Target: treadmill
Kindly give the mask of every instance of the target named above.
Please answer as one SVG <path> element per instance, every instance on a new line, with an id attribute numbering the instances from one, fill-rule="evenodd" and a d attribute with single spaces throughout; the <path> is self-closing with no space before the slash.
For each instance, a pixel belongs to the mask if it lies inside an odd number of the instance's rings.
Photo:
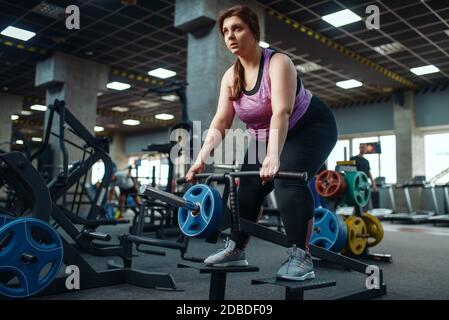
<path id="1" fill-rule="evenodd" d="M 435 189 L 434 185 L 427 182 L 424 176 L 415 176 L 411 181 L 404 184 L 396 186 L 396 188 L 402 188 L 404 192 L 405 200 L 408 212 L 406 213 L 392 213 L 384 217 L 385 220 L 393 221 L 398 221 L 406 223 L 414 223 L 416 224 L 421 223 L 428 222 L 430 217 L 434 216 L 436 211 L 438 213 L 438 207 Z M 432 205 L 434 210 L 424 210 L 414 211 L 412 205 L 410 194 L 410 188 L 420 188 L 424 191 L 430 192 L 431 199 Z"/>
<path id="2" fill-rule="evenodd" d="M 376 217 L 381 220 L 386 216 L 391 214 L 396 211 L 396 205 L 393 190 L 392 184 L 386 183 L 385 177 L 376 177 L 374 182 L 376 183 L 377 188 L 378 192 L 372 192 L 371 195 L 372 205 L 372 209 L 368 209 L 368 213 Z"/>
<path id="3" fill-rule="evenodd" d="M 429 221 L 434 223 L 434 225 L 438 223 L 449 223 L 449 182 L 444 185 L 438 185 L 434 187 L 439 188 L 443 188 L 444 199 L 445 209 L 446 214 L 436 215 L 429 218 Z"/>

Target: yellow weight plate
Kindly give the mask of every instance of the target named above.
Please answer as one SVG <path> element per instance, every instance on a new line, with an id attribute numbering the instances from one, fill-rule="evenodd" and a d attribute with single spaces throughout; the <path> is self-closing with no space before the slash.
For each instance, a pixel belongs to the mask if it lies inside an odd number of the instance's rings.
<path id="1" fill-rule="evenodd" d="M 362 218 L 366 225 L 368 234 L 369 234 L 369 238 L 367 240 L 367 245 L 368 247 L 372 247 L 380 243 L 383 238 L 384 234 L 384 231 L 381 223 L 379 219 L 367 213 L 363 213 Z"/>
<path id="2" fill-rule="evenodd" d="M 347 226 L 347 233 L 348 237 L 345 249 L 345 252 L 348 252 L 354 255 L 361 255 L 364 251 L 366 247 L 367 243 L 367 238 L 368 234 L 367 232 L 367 228 L 362 218 L 354 216 L 346 218 L 345 222 Z"/>

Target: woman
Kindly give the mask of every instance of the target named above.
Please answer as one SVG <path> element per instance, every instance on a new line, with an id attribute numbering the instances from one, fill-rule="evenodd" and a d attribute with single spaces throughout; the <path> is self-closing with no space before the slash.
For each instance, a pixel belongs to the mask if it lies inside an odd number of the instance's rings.
<path id="1" fill-rule="evenodd" d="M 315 277 L 308 244 L 313 226 L 313 198 L 306 182 L 295 182 L 277 179 L 273 182 L 274 175 L 279 171 L 307 172 L 309 177 L 313 176 L 327 158 L 337 141 L 337 131 L 334 117 L 329 107 L 305 89 L 290 58 L 283 54 L 259 47 L 260 33 L 257 15 L 247 6 L 236 6 L 220 13 L 218 20 L 218 26 L 228 49 L 237 57 L 237 62 L 225 72 L 222 80 L 217 111 L 209 128 L 218 130 L 223 138 L 226 129 L 230 128 L 235 114 L 245 123 L 253 138 L 251 143 L 266 143 L 266 156 L 262 163 L 250 164 L 246 153 L 242 171 L 260 171 L 260 177 L 249 178 L 241 178 L 238 191 L 239 210 L 241 217 L 254 221 L 258 221 L 264 197 L 274 190 L 289 242 L 288 258 L 281 266 L 277 273 L 278 278 L 301 281 Z M 244 250 L 249 239 L 246 234 L 233 232 L 230 239 L 226 241 L 225 248 L 207 258 L 204 263 L 214 266 L 224 266 L 247 265 Z M 207 157 L 220 142 L 211 133 L 206 138 L 198 158 L 186 175 L 187 181 L 193 181 L 193 175 L 204 171 Z"/>

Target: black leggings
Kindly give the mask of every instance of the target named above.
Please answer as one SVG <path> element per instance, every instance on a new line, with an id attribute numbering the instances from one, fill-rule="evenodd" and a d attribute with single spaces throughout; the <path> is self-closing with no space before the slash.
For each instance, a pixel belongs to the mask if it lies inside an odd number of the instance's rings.
<path id="1" fill-rule="evenodd" d="M 260 177 L 246 177 L 240 179 L 238 191 L 238 199 L 240 216 L 251 221 L 258 221 L 264 199 L 274 188 L 278 206 L 285 228 L 287 237 L 290 245 L 296 244 L 300 248 L 305 249 L 309 221 L 313 216 L 314 207 L 312 194 L 306 182 L 301 182 L 276 179 L 272 182 L 262 185 Z M 337 140 L 337 129 L 335 119 L 330 108 L 317 97 L 313 97 L 307 111 L 294 127 L 289 130 L 280 159 L 280 171 L 307 172 L 310 180 L 325 161 L 335 145 Z M 245 247 L 249 237 L 242 232 L 233 232 L 230 237 L 240 248 Z M 258 158 L 256 164 L 248 164 L 248 150 L 241 171 L 259 171 L 261 166 Z"/>

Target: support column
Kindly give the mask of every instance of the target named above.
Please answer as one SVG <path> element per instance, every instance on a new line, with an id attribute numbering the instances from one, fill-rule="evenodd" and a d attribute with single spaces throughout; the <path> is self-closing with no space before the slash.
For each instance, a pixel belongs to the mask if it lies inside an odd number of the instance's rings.
<path id="1" fill-rule="evenodd" d="M 0 105 L 1 113 L 3 118 L 0 122 L 0 150 L 5 152 L 9 152 L 10 150 L 13 126 L 13 123 L 11 119 L 11 115 L 15 114 L 20 116 L 20 112 L 22 109 L 23 101 L 23 97 L 9 94 L 0 93 Z"/>
<path id="2" fill-rule="evenodd" d="M 110 145 L 110 150 L 109 154 L 112 160 L 116 165 L 118 170 L 121 170 L 128 166 L 128 158 L 125 154 L 124 151 L 125 139 L 122 133 L 115 133 L 112 138 L 112 142 Z"/>
<path id="3" fill-rule="evenodd" d="M 410 180 L 415 176 L 420 175 L 425 175 L 425 159 L 424 136 L 416 127 L 415 114 L 415 95 L 413 91 L 409 91 L 396 94 L 393 107 L 394 111 L 394 124 L 396 139 L 396 153 L 397 183 L 404 183 Z M 420 196 L 411 190 L 412 205 L 415 208 L 420 205 Z M 398 200 L 398 205 L 404 210 L 402 206 L 404 199 L 402 190 L 397 190 Z"/>
<path id="4" fill-rule="evenodd" d="M 97 94 L 99 90 L 105 91 L 109 73 L 109 67 L 101 64 L 67 55 L 62 53 L 56 52 L 53 56 L 37 64 L 36 71 L 35 86 L 44 86 L 46 89 L 46 105 L 53 104 L 55 99 L 63 100 L 66 102 L 66 106 L 89 131 L 93 133 L 96 122 Z M 54 158 L 56 170 L 54 173 L 59 172 L 62 160 L 59 143 L 55 137 L 51 137 L 50 143 L 55 154 Z M 66 144 L 69 154 L 69 162 L 80 159 L 82 155 L 82 151 Z M 73 134 L 67 133 L 66 138 L 78 144 L 84 145 Z M 58 134 L 59 118 L 57 115 L 53 122 L 52 131 Z M 47 116 L 46 118 L 46 127 L 47 125 Z"/>
<path id="5" fill-rule="evenodd" d="M 187 88 L 188 114 L 191 121 L 201 121 L 201 133 L 208 129 L 216 111 L 219 95 L 222 76 L 228 68 L 236 62 L 236 56 L 229 52 L 217 28 L 216 20 L 220 11 L 242 3 L 241 1 L 225 0 L 176 0 L 175 15 L 175 26 L 188 34 L 187 75 Z M 262 7 L 254 1 L 245 1 L 245 5 L 251 7 L 258 16 L 261 32 L 261 39 L 264 39 L 265 31 L 265 14 Z M 244 124 L 236 117 L 232 128 L 245 128 Z"/>

